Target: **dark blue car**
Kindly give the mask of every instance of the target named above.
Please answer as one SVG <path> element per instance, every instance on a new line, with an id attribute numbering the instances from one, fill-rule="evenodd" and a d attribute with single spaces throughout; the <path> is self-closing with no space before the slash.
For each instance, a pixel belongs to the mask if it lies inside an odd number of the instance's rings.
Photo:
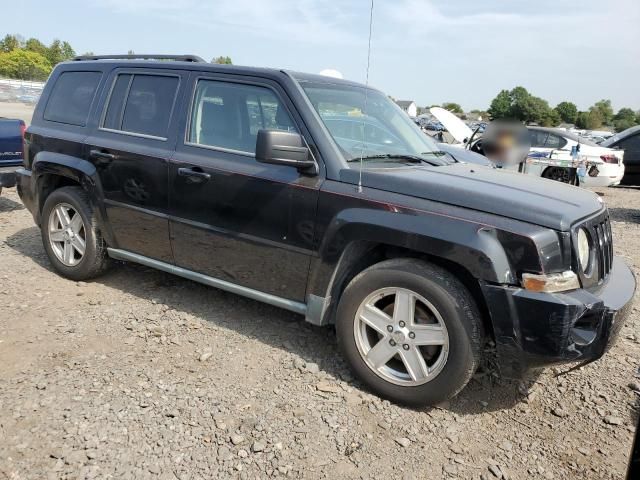
<path id="1" fill-rule="evenodd" d="M 3 187 L 11 187 L 15 185 L 15 169 L 22 165 L 23 153 L 23 139 L 26 126 L 24 121 L 17 119 L 12 119 L 0 118 L 0 193 Z"/>

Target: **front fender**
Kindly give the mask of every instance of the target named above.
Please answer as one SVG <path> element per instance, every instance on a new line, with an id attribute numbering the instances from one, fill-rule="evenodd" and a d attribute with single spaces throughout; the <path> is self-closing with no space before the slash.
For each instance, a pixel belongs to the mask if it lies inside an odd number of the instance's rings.
<path id="1" fill-rule="evenodd" d="M 440 259 L 462 268 L 478 281 L 490 284 L 514 285 L 518 283 L 518 271 L 542 271 L 534 231 L 528 225 L 513 221 L 508 222 L 512 225 L 518 224 L 527 233 L 510 231 L 490 223 L 486 214 L 479 221 L 455 215 L 463 212 L 451 209 L 454 214 L 401 207 L 387 204 L 373 208 L 361 205 L 339 210 L 317 233 L 319 238 L 318 257 L 312 260 L 307 296 L 313 315 L 308 315 L 313 323 L 323 324 L 327 322 L 343 287 L 353 273 L 385 259 L 379 255 L 381 245 L 386 254 L 396 255 L 391 249 L 397 248 L 400 255 L 421 256 Z"/>
<path id="2" fill-rule="evenodd" d="M 501 242 L 504 232 L 483 224 L 437 214 L 417 215 L 411 212 L 401 212 L 360 208 L 352 208 L 341 211 L 329 224 L 320 247 L 320 258 L 330 264 L 335 264 L 348 246 L 354 242 L 364 241 L 402 248 L 418 253 L 441 258 L 462 266 L 476 278 L 494 283 L 515 284 L 517 279 L 512 263 Z"/>

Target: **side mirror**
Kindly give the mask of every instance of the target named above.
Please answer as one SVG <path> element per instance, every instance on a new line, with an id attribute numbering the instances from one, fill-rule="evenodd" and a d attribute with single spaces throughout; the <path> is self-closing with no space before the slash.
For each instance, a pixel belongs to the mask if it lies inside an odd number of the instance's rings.
<path id="1" fill-rule="evenodd" d="M 258 131 L 256 145 L 256 161 L 263 163 L 291 166 L 300 170 L 312 169 L 316 169 L 316 164 L 310 157 L 310 153 L 301 135 L 297 133 L 275 130 L 268 130 L 262 129 Z"/>

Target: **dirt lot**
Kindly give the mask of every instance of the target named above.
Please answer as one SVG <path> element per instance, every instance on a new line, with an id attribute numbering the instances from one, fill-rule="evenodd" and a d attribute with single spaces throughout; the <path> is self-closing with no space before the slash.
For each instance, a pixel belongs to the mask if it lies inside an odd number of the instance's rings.
<path id="1" fill-rule="evenodd" d="M 31 217 L 11 188 L 0 196 L 0 479 L 83 478 L 363 478 L 503 478 L 623 479 L 638 411 L 638 397 L 633 388 L 640 361 L 640 312 L 635 308 L 616 345 L 603 360 L 562 377 L 553 376 L 562 369 L 547 370 L 527 386 L 502 380 L 493 372 L 478 374 L 458 398 L 437 408 L 418 411 L 399 407 L 370 395 L 352 377 L 337 351 L 333 331 L 309 326 L 296 315 L 136 265 L 121 265 L 93 283 L 74 283 L 52 273 Z M 640 190 L 602 189 L 612 212 L 616 251 L 640 272 Z"/>

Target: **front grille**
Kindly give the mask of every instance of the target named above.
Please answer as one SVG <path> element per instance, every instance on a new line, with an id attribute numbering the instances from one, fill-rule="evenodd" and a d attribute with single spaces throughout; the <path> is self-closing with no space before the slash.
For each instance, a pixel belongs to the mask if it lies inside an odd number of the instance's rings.
<path id="1" fill-rule="evenodd" d="M 599 266 L 599 274 L 598 279 L 600 280 L 606 277 L 610 272 L 613 260 L 613 251 L 610 221 L 609 217 L 607 216 L 600 222 L 592 226 L 594 231 L 593 235 L 596 251 L 596 260 Z"/>
<path id="2" fill-rule="evenodd" d="M 584 277 L 590 280 L 597 283 L 605 279 L 611 270 L 613 261 L 613 247 L 611 225 L 608 211 L 606 211 L 590 219 L 577 226 L 585 228 L 588 232 L 592 243 L 592 257 L 591 264 L 587 272 L 582 272 Z"/>

